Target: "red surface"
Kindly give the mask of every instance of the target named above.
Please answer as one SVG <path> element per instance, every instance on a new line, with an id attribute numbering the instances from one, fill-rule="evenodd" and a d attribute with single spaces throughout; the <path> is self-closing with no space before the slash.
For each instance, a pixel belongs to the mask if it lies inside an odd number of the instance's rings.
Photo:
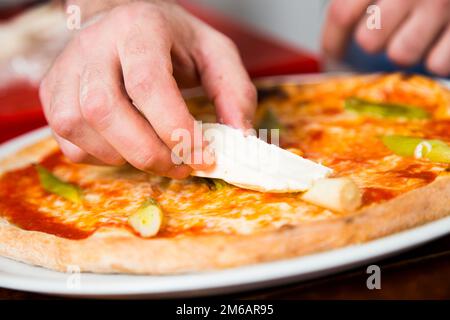
<path id="1" fill-rule="evenodd" d="M 0 87 L 0 143 L 39 127 L 44 126 L 46 122 L 40 105 L 37 87 L 25 81 L 15 81 L 11 83 Z M 13 18 L 27 8 L 41 2 L 45 2 L 42 0 L 29 0 L 27 2 L 16 4 L 3 8 L 0 12 L 0 22 L 2 23 L 7 20 Z"/>
<path id="2" fill-rule="evenodd" d="M 39 101 L 38 92 L 38 88 L 27 82 L 23 81 L 17 81 L 5 86 L 0 87 L 0 142 L 2 142 L 31 130 L 42 126 L 46 124 Z"/>
<path id="3" fill-rule="evenodd" d="M 292 46 L 224 17 L 217 12 L 194 5 L 191 1 L 180 0 L 180 2 L 187 10 L 228 36 L 235 42 L 240 50 L 244 63 L 252 77 L 267 76 L 281 74 L 309 73 L 320 71 L 319 63 L 316 57 L 309 53 Z M 38 97 L 38 89 L 25 82 L 17 82 L 5 87 L 0 88 L 0 143 L 21 134 L 46 124 L 40 105 Z M 18 6 L 5 12 L 0 11 L 0 19 L 10 17 L 22 8 Z"/>
<path id="4" fill-rule="evenodd" d="M 27 1 L 22 3 L 16 4 L 12 4 L 8 6 L 5 6 L 0 12 L 0 21 L 3 20 L 7 20 L 14 17 L 15 16 L 20 13 L 25 9 L 41 2 L 45 2 L 45 0 L 29 0 Z"/>

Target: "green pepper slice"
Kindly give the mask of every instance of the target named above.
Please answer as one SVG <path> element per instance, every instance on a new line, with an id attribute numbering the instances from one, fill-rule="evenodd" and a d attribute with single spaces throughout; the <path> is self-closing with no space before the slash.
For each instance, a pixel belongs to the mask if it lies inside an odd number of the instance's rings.
<path id="1" fill-rule="evenodd" d="M 384 145 L 397 155 L 408 157 L 422 158 L 427 159 L 433 162 L 450 163 L 450 146 L 442 140 L 429 140 L 421 138 L 397 135 L 388 135 L 381 138 Z"/>
<path id="2" fill-rule="evenodd" d="M 430 114 L 425 110 L 418 107 L 413 106 L 396 104 L 388 103 L 384 103 L 369 101 L 357 98 L 349 98 L 345 100 L 345 109 L 359 114 L 377 117 L 386 118 L 395 118 L 418 119 L 425 119 L 430 118 Z"/>
<path id="3" fill-rule="evenodd" d="M 82 199 L 82 193 L 80 189 L 76 186 L 69 183 L 63 181 L 54 175 L 49 171 L 40 165 L 36 165 L 35 167 L 38 173 L 39 179 L 42 186 L 46 191 L 55 194 L 64 198 L 74 203 L 81 203 Z"/>
<path id="4" fill-rule="evenodd" d="M 129 217 L 128 222 L 131 227 L 138 233 L 143 237 L 151 237 L 156 235 L 159 231 L 162 225 L 164 217 L 163 212 L 156 200 L 152 198 L 150 198 L 143 203 L 138 210 Z"/>

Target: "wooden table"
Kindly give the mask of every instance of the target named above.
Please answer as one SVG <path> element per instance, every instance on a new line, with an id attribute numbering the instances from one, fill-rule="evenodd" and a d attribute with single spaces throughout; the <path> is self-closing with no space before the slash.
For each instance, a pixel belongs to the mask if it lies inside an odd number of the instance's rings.
<path id="1" fill-rule="evenodd" d="M 369 290 L 366 286 L 366 281 L 369 276 L 366 272 L 367 265 L 349 271 L 319 279 L 261 290 L 230 295 L 224 298 L 241 299 L 450 299 L 450 235 L 408 252 L 376 263 L 381 269 L 381 290 Z M 0 299 L 54 299 L 54 297 L 4 289 L 0 289 Z"/>

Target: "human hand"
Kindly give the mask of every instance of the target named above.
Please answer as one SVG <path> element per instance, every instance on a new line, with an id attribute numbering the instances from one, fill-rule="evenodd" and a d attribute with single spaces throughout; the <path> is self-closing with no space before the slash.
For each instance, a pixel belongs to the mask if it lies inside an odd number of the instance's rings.
<path id="1" fill-rule="evenodd" d="M 448 76 L 450 72 L 450 0 L 381 0 L 374 2 L 380 8 L 381 29 L 369 29 L 366 25 L 367 16 L 365 15 L 367 7 L 372 4 L 373 0 L 333 0 L 328 9 L 327 16 L 323 32 L 322 45 L 325 53 L 334 58 L 339 58 L 343 53 L 349 40 L 353 34 L 358 44 L 368 53 L 376 53 L 384 49 L 391 60 L 400 65 L 409 66 L 423 60 L 430 71 L 441 76 Z"/>
<path id="2" fill-rule="evenodd" d="M 243 66 L 235 45 L 226 37 L 195 18 L 171 1 L 115 1 L 115 7 L 102 10 L 90 10 L 100 14 L 74 37 L 57 59 L 41 84 L 40 93 L 45 115 L 64 154 L 72 161 L 97 164 L 120 165 L 127 162 L 139 169 L 175 178 L 183 178 L 190 174 L 192 168 L 186 164 L 176 165 L 172 160 L 171 151 L 177 142 L 170 139 L 174 129 L 187 129 L 193 138 L 194 120 L 183 100 L 179 87 L 189 87 L 202 84 L 207 94 L 215 104 L 219 121 L 237 128 L 250 129 L 256 104 L 256 91 Z M 87 6 L 100 1 L 78 1 Z M 191 153 L 200 152 L 192 143 Z"/>

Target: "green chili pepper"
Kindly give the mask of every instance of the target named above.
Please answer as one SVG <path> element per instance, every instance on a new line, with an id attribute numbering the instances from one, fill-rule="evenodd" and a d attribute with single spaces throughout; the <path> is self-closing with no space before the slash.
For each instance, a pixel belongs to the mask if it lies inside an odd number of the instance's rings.
<path id="1" fill-rule="evenodd" d="M 156 235 L 159 231 L 161 227 L 163 220 L 163 212 L 160 207 L 156 200 L 150 198 L 143 203 L 136 212 L 129 217 L 128 222 L 132 228 L 142 236 L 145 237 L 151 237 Z"/>
<path id="2" fill-rule="evenodd" d="M 382 103 L 369 101 L 357 98 L 349 98 L 345 100 L 345 109 L 349 111 L 355 112 L 359 114 L 378 117 L 385 118 L 396 118 L 419 119 L 425 119 L 430 118 L 430 114 L 425 110 L 421 108 L 414 106 L 396 104 L 388 103 Z"/>
<path id="3" fill-rule="evenodd" d="M 427 159 L 433 162 L 450 163 L 450 146 L 442 140 L 430 140 L 414 137 L 395 135 L 389 135 L 381 138 L 384 145 L 397 155 L 408 157 L 422 158 Z"/>
<path id="4" fill-rule="evenodd" d="M 80 189 L 76 186 L 69 183 L 63 181 L 54 175 L 49 171 L 40 165 L 36 165 L 35 167 L 38 173 L 39 179 L 42 186 L 46 191 L 55 194 L 64 198 L 65 199 L 75 203 L 81 203 L 82 199 L 82 193 Z"/>

